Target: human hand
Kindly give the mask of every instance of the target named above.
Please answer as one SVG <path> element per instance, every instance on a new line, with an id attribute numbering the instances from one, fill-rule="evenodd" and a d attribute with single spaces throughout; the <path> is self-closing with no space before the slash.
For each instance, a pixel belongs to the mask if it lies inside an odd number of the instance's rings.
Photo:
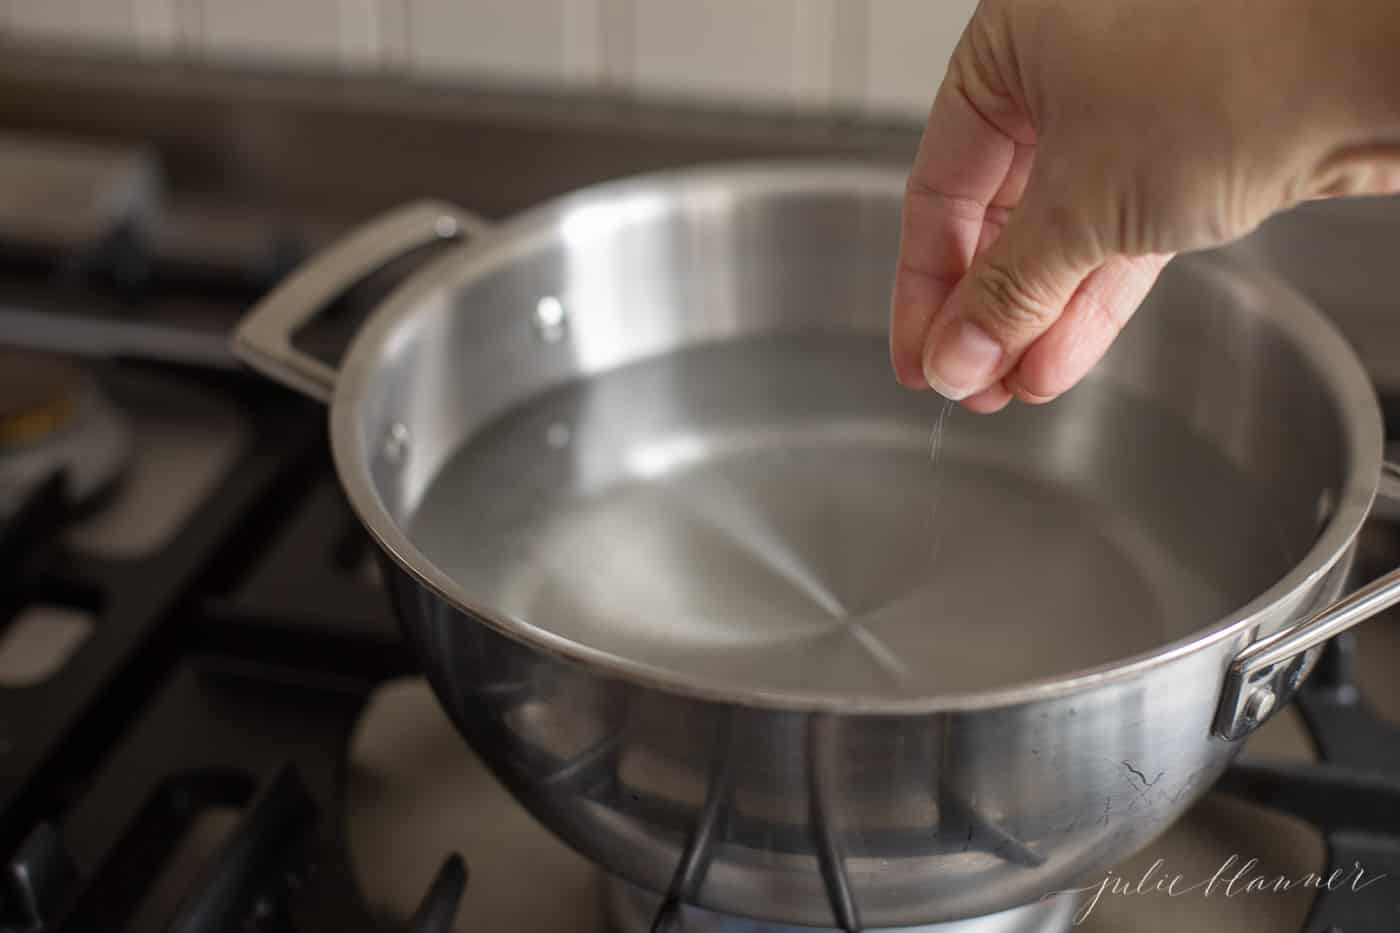
<path id="1" fill-rule="evenodd" d="M 1400 192 L 1400 6 L 1390 0 L 983 0 L 960 41 L 934 103 L 909 180 L 891 314 L 891 356 L 898 381 L 912 388 L 932 387 L 976 412 L 996 412 L 1014 397 L 1033 404 L 1050 401 L 1077 383 L 1104 354 L 1174 253 L 1218 245 L 1248 233 L 1271 214 L 1309 198 Z"/>

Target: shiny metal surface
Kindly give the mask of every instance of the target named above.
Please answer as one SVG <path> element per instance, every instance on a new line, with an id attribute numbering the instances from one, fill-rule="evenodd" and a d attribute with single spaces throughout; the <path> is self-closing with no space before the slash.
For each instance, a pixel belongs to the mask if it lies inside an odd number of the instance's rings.
<path id="1" fill-rule="evenodd" d="M 1400 355 L 1394 351 L 1400 338 L 1400 306 L 1394 285 L 1394 245 L 1400 229 L 1400 196 L 1372 198 L 1349 198 L 1308 201 L 1267 221 L 1233 251 L 1264 266 L 1295 288 L 1323 310 L 1352 345 L 1383 396 L 1400 396 Z"/>
<path id="2" fill-rule="evenodd" d="M 422 201 L 405 207 L 376 220 L 308 261 L 260 305 L 259 313 L 245 318 L 233 335 L 233 350 L 245 363 L 319 401 L 329 401 L 337 376 L 330 366 L 293 346 L 291 338 L 308 320 L 364 275 L 413 250 L 438 241 L 480 235 L 488 229 L 487 223 L 452 206 Z"/>
<path id="3" fill-rule="evenodd" d="M 1078 903 L 1076 895 L 1066 894 L 991 915 L 944 923 L 884 929 L 879 933 L 1064 933 L 1073 927 Z M 768 923 L 708 911 L 693 907 L 683 907 L 676 915 L 669 929 L 674 933 L 837 933 L 831 929 Z M 660 905 L 660 898 L 627 883 L 611 880 L 608 885 L 610 911 L 616 933 L 649 933 Z"/>
<path id="4" fill-rule="evenodd" d="M 392 680 L 376 690 L 356 730 L 349 755 L 350 793 L 345 820 L 354 872 L 369 902 L 381 906 L 388 920 L 407 921 L 418 907 L 425 879 L 431 878 L 444 851 L 461 851 L 471 869 L 471 916 L 458 919 L 457 933 L 508 933 L 567 930 L 577 933 L 622 933 L 628 929 L 614 920 L 606 902 L 615 885 L 602 883 L 604 874 L 533 819 L 487 771 L 447 718 L 428 683 L 417 677 Z M 1259 858 L 1259 875 L 1296 877 L 1327 870 L 1327 856 L 1320 834 L 1305 823 L 1219 793 L 1210 793 L 1139 854 L 1081 882 L 1085 887 L 1101 881 L 1108 872 L 1137 882 L 1157 860 L 1190 880 L 1210 878 L 1231 855 Z M 1185 930 L 1273 933 L 1301 930 L 1315 891 L 1297 888 L 1289 892 L 1243 897 L 1170 897 L 1164 891 L 1145 897 L 1104 897 L 1076 929 L 1080 933 L 1180 933 Z M 1383 717 L 1400 713 L 1400 688 L 1393 676 L 1400 636 L 1393 616 L 1359 628 L 1361 688 Z M 1250 737 L 1244 755 L 1307 762 L 1313 753 L 1294 706 Z M 1389 903 L 1384 892 L 1371 888 L 1377 908 Z"/>
<path id="5" fill-rule="evenodd" d="M 1377 516 L 1389 521 L 1395 521 L 1400 520 L 1400 463 L 1394 462 L 1388 462 L 1383 469 L 1375 509 Z"/>
<path id="6" fill-rule="evenodd" d="M 1295 535 L 1244 474 L 1174 415 L 1098 382 L 1056 406 L 1053 420 L 1024 405 L 995 419 L 945 411 L 940 397 L 904 391 L 890 379 L 886 341 L 875 336 L 787 334 L 725 341 L 636 363 L 547 393 L 481 430 L 439 469 L 414 512 L 408 534 L 428 560 L 485 604 L 582 645 L 691 677 L 737 695 L 766 690 L 881 700 L 967 692 L 1060 676 L 1150 651 L 1244 605 L 1290 569 L 1312 540 L 1310 521 Z M 1132 460 L 1093 453 L 1098 440 L 1065 452 L 1064 437 L 1105 438 L 1136 452 Z M 1161 489 L 1189 485 L 1195 500 L 1188 508 Z"/>
<path id="7" fill-rule="evenodd" d="M 1291 625 L 1339 596 L 1353 539 L 1372 502 L 1380 469 L 1381 426 L 1374 396 L 1352 352 L 1296 294 L 1219 256 L 1176 261 L 1088 386 L 1041 412 L 1011 417 L 968 450 L 1018 452 L 1015 491 L 1047 489 L 1064 502 L 1064 479 L 1092 476 L 1092 508 L 1078 517 L 1113 543 L 1106 553 L 1134 554 L 1125 541 L 1192 539 L 1198 561 L 1222 579 L 1251 579 L 1252 598 L 1130 656 L 1026 682 L 892 693 L 885 682 L 832 690 L 821 682 L 736 684 L 653 657 L 615 652 L 507 613 L 437 565 L 407 531 L 444 465 L 473 441 L 504 429 L 549 393 L 675 353 L 771 339 L 834 340 L 853 350 L 882 338 L 902 179 L 898 173 L 854 168 L 781 166 L 718 169 L 600 186 L 526 214 L 487 237 L 432 261 L 389 298 L 357 338 L 337 378 L 330 423 L 338 469 L 352 503 L 387 555 L 386 573 L 403 626 L 452 720 L 508 787 L 545 825 L 616 874 L 657 892 L 703 861 L 703 881 L 686 896 L 707 909 L 819 926 L 854 911 L 869 928 L 975 917 L 1030 903 L 1127 855 L 1153 838 L 1209 786 L 1240 746 L 1210 735 L 1226 669 L 1243 645 Z M 1153 449 L 1127 442 L 1106 398 L 1138 400 L 1205 443 L 1267 504 L 1280 554 L 1262 555 L 1200 536 L 1212 490 L 1187 474 L 1155 475 Z M 1039 635 L 1034 594 L 1022 592 L 1015 633 L 1004 641 L 1009 663 L 1022 636 Z M 1131 630 L 1154 617 L 1123 601 L 1101 620 Z M 542 298 L 558 302 L 562 332 L 550 340 L 537 324 Z M 856 431 L 863 402 L 841 423 L 844 448 L 864 451 Z M 1170 562 L 1147 560 L 1150 571 L 1177 574 Z M 782 384 L 772 391 L 800 395 L 811 386 Z M 521 461 L 503 490 L 535 466 Z M 890 422 L 884 402 L 868 426 Z M 626 543 L 596 540 L 597 555 Z M 1172 591 L 1138 586 L 1123 596 Z M 464 539 L 477 516 L 461 513 Z"/>
<path id="8" fill-rule="evenodd" d="M 1226 739 L 1241 738 L 1263 723 L 1282 705 L 1281 698 L 1290 696 L 1311 669 L 1326 641 L 1400 602 L 1400 568 L 1375 580 L 1294 626 L 1252 643 L 1235 658 L 1228 672 L 1216 732 Z"/>

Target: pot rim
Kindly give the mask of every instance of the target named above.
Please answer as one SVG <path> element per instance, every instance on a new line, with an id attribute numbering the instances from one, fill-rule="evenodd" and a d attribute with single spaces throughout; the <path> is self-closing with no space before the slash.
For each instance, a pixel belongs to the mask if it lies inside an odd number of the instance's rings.
<path id="1" fill-rule="evenodd" d="M 1346 554 L 1367 517 L 1377 491 L 1383 459 L 1383 424 L 1376 393 L 1357 355 L 1332 324 L 1309 300 L 1263 269 L 1223 251 L 1188 259 L 1261 289 L 1273 306 L 1289 311 L 1269 314 L 1316 369 L 1319 378 L 1332 392 L 1343 419 L 1340 430 L 1349 448 L 1349 464 L 1334 512 L 1306 554 L 1286 575 L 1245 605 L 1187 635 L 1123 659 L 1056 676 L 982 690 L 920 696 L 834 696 L 814 690 L 738 689 L 655 665 L 629 660 L 556 634 L 480 602 L 436 566 L 418 548 L 390 514 L 375 490 L 364 453 L 369 445 L 359 432 L 358 411 L 370 395 L 376 360 L 398 324 L 437 294 L 519 251 L 522 242 L 547 231 L 568 212 L 616 199 L 723 185 L 728 192 L 745 189 L 792 192 L 829 190 L 836 184 L 886 193 L 903 190 L 907 170 L 877 163 L 802 160 L 727 163 L 651 173 L 593 185 L 550 200 L 510 218 L 487 234 L 433 259 L 379 304 L 353 339 L 340 368 L 329 412 L 332 454 L 338 476 L 355 513 L 374 541 L 409 577 L 459 611 L 513 640 L 604 675 L 651 689 L 708 702 L 781 711 L 859 715 L 915 715 L 982 710 L 1040 702 L 1136 678 L 1226 640 L 1244 636 L 1271 608 L 1325 576 Z"/>

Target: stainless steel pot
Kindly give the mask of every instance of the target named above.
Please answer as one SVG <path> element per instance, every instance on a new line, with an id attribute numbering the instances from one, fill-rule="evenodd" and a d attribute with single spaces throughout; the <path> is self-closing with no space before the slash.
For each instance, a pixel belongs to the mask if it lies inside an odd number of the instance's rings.
<path id="1" fill-rule="evenodd" d="M 633 883 L 717 910 L 791 923 L 883 927 L 1005 912 L 1011 927 L 1040 900 L 1142 847 L 1210 787 L 1253 728 L 1290 699 L 1325 639 L 1400 600 L 1400 570 L 1339 600 L 1353 545 L 1383 476 L 1379 408 L 1354 353 L 1297 293 L 1222 255 L 1179 258 L 1090 381 L 1051 406 L 952 421 L 939 464 L 926 461 L 938 400 L 895 388 L 882 346 L 903 179 L 897 170 L 821 165 L 745 165 L 647 177 L 589 188 L 493 228 L 445 204 L 416 204 L 372 224 L 313 260 L 249 315 L 236 336 L 237 353 L 269 376 L 328 403 L 335 462 L 349 500 L 383 552 L 398 616 L 437 694 L 467 740 L 535 815 L 582 852 Z M 421 267 L 375 311 L 336 370 L 296 350 L 291 336 L 341 291 L 407 250 L 444 239 L 464 241 Z M 932 573 L 945 583 L 939 599 L 980 619 L 971 626 L 939 608 L 890 615 L 888 598 Z M 955 530 L 934 555 L 924 554 L 933 506 Z M 821 631 L 799 628 L 805 612 L 825 618 Z M 984 517 L 1007 533 L 979 535 Z"/>

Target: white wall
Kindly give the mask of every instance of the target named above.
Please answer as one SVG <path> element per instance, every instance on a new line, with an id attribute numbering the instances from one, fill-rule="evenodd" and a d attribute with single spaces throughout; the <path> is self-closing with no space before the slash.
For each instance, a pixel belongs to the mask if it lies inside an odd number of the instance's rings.
<path id="1" fill-rule="evenodd" d="M 600 87 L 654 97 L 695 100 L 718 106 L 746 105 L 810 110 L 852 110 L 909 120 L 922 119 L 975 0 L 0 0 L 0 31 L 13 41 L 112 46 L 143 55 L 169 55 L 320 68 L 374 69 L 474 82 L 529 86 Z"/>

